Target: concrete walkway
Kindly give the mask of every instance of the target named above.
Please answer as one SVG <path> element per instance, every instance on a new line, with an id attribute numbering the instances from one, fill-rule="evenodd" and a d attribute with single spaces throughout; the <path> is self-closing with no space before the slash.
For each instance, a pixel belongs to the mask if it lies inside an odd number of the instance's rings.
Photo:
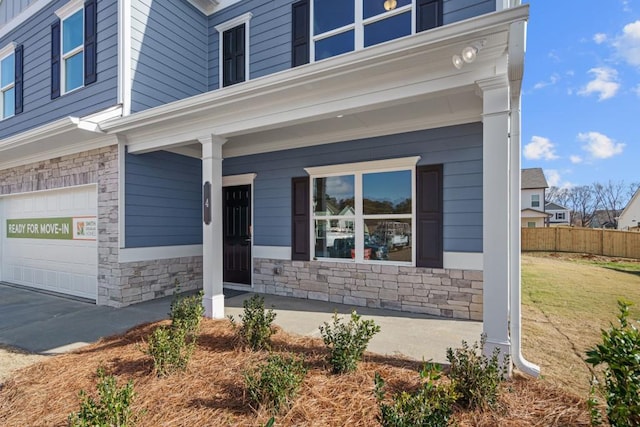
<path id="1" fill-rule="evenodd" d="M 0 283 L 0 343 L 20 348 L 34 353 L 55 354 L 77 348 L 105 336 L 121 333 L 139 324 L 167 318 L 172 296 L 117 309 L 93 304 L 7 285 Z M 347 314 L 354 309 L 365 318 L 372 319 L 381 327 L 381 331 L 370 343 L 369 350 L 381 354 L 406 356 L 419 360 L 431 360 L 442 363 L 446 361 L 446 348 L 459 346 L 462 340 L 470 342 L 479 340 L 482 329 L 482 322 L 450 320 L 425 315 L 359 307 L 352 307 L 340 304 L 268 295 L 264 295 L 266 308 L 273 308 L 277 315 L 275 322 L 288 332 L 319 337 L 319 326 L 324 322 L 330 322 L 334 311 Z M 253 295 L 225 289 L 226 314 L 237 316 L 243 312 L 242 302 Z"/>

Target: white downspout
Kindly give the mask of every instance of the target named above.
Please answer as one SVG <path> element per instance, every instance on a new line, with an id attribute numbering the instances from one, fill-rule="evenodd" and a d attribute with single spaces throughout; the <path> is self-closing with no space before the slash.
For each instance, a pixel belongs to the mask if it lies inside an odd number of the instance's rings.
<path id="1" fill-rule="evenodd" d="M 510 333 L 513 364 L 522 372 L 537 378 L 540 374 L 540 367 L 526 360 L 522 354 L 521 335 L 521 226 L 520 222 L 521 176 L 521 88 L 524 65 L 526 22 L 522 21 L 511 24 L 509 39 L 509 77 L 511 90 L 510 147 L 510 235 L 510 282 L 512 287 L 510 291 Z"/>

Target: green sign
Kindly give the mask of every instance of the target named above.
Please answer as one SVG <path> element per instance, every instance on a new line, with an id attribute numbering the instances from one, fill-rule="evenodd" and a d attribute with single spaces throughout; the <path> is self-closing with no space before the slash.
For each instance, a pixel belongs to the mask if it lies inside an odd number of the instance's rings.
<path id="1" fill-rule="evenodd" d="M 43 239 L 71 240 L 74 238 L 73 229 L 73 218 L 46 218 L 24 219 L 7 219 L 7 238 L 20 238 Z"/>

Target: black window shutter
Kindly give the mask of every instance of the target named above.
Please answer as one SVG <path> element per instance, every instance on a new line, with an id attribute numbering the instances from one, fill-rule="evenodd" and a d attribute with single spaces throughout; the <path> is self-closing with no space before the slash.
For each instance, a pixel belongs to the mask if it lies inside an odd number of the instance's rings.
<path id="1" fill-rule="evenodd" d="M 23 44 L 16 47 L 14 54 L 15 62 L 15 78 L 14 82 L 15 100 L 15 105 L 14 114 L 18 114 L 23 112 L 23 86 L 24 76 L 23 59 L 24 53 Z"/>
<path id="2" fill-rule="evenodd" d="M 97 81 L 97 4 L 96 0 L 86 0 L 84 6 L 85 29 L 84 40 L 84 67 L 85 71 L 84 80 L 84 84 L 88 85 Z"/>
<path id="3" fill-rule="evenodd" d="M 292 179 L 292 243 L 291 248 L 292 260 L 310 260 L 310 202 L 309 177 L 297 177 Z"/>
<path id="4" fill-rule="evenodd" d="M 61 50 L 60 35 L 60 22 L 58 19 L 51 27 L 51 99 L 54 99 L 60 96 L 61 72 L 61 55 L 60 48 Z"/>
<path id="5" fill-rule="evenodd" d="M 223 84 L 224 87 L 245 81 L 245 23 L 239 26 L 223 32 Z"/>
<path id="6" fill-rule="evenodd" d="M 443 268 L 443 165 L 428 165 L 416 167 L 416 192 L 417 196 L 416 221 L 416 267 Z"/>
<path id="7" fill-rule="evenodd" d="M 442 0 L 418 0 L 416 6 L 417 32 L 423 31 L 444 25 L 443 24 L 443 4 Z"/>
<path id="8" fill-rule="evenodd" d="M 302 0 L 292 4 L 292 44 L 291 48 L 292 54 L 292 67 L 294 67 L 305 64 L 309 62 L 310 42 L 310 11 L 309 0 Z"/>

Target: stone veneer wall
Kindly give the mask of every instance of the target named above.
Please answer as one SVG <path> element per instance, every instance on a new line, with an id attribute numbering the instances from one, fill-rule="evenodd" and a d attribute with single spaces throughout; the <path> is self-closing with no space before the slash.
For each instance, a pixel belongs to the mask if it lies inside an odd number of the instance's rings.
<path id="1" fill-rule="evenodd" d="M 444 317 L 477 320 L 482 320 L 483 271 L 469 270 L 420 268 L 373 264 L 362 264 L 315 261 L 296 261 L 261 259 L 255 258 L 254 263 L 254 288 L 256 292 L 335 302 L 351 305 L 381 308 L 429 314 Z"/>
<path id="2" fill-rule="evenodd" d="M 118 206 L 119 200 L 118 145 L 110 146 L 42 161 L 0 171 L 0 195 L 14 194 L 92 184 L 97 184 L 98 198 L 97 212 L 98 218 L 98 304 L 119 307 L 172 294 L 176 288 L 176 279 L 183 291 L 202 288 L 202 257 L 191 257 L 127 263 L 118 263 L 119 243 Z"/>

